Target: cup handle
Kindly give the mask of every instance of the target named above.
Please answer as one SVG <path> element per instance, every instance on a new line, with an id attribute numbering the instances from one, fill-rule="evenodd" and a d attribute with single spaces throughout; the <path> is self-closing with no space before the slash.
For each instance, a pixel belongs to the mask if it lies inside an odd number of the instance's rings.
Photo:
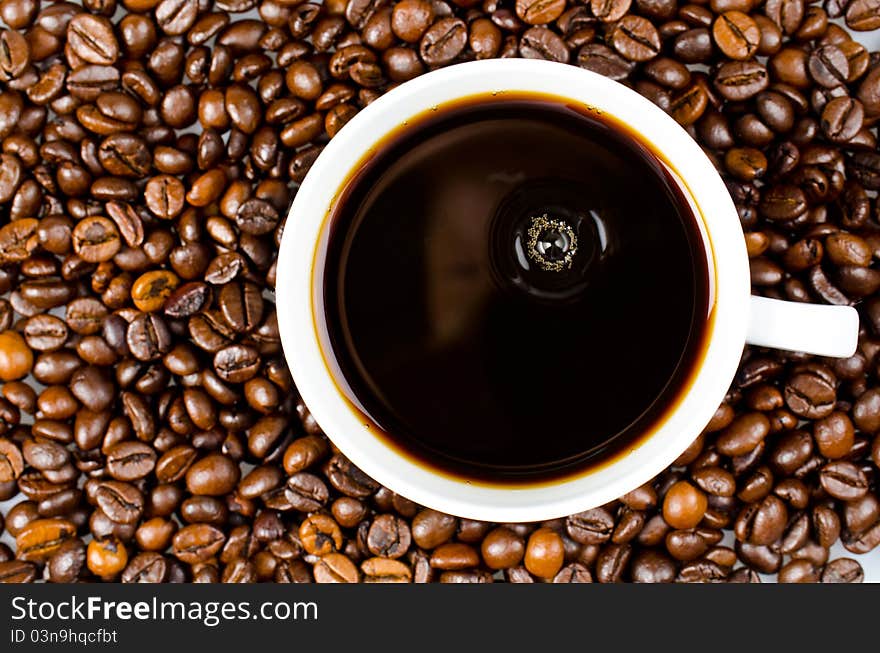
<path id="1" fill-rule="evenodd" d="M 859 314 L 853 306 L 824 305 L 785 301 L 752 295 L 746 340 L 748 344 L 792 351 L 798 351 L 821 356 L 844 358 L 854 355 L 858 346 Z"/>

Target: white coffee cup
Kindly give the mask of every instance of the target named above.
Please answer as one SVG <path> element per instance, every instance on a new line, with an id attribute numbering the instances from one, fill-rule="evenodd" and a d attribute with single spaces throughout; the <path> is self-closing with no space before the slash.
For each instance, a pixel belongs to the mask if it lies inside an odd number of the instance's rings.
<path id="1" fill-rule="evenodd" d="M 723 182 L 704 152 L 671 117 L 627 87 L 576 67 L 542 61 L 505 59 L 471 62 L 428 73 L 398 87 L 367 106 L 328 143 L 297 192 L 286 223 L 278 257 L 276 296 L 279 328 L 286 357 L 299 392 L 314 417 L 335 445 L 355 464 L 386 487 L 418 503 L 454 515 L 498 522 L 537 521 L 570 514 L 606 503 L 651 479 L 682 453 L 702 431 L 731 386 L 745 343 L 835 357 L 849 357 L 856 351 L 859 319 L 853 307 L 803 304 L 750 296 L 749 265 L 739 218 Z M 334 362 L 323 324 L 323 248 L 328 236 L 328 224 L 334 203 L 344 184 L 381 138 L 415 117 L 462 98 L 512 91 L 549 95 L 616 118 L 664 160 L 701 217 L 702 232 L 713 277 L 714 306 L 704 356 L 693 373 L 689 389 L 665 411 L 665 417 L 628 452 L 571 477 L 530 485 L 514 486 L 457 478 L 416 460 L 375 434 L 376 427 L 360 409 Z"/>

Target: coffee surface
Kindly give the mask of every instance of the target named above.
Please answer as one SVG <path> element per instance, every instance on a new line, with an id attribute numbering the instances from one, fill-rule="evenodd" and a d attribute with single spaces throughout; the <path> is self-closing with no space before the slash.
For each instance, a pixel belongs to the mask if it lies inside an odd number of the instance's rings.
<path id="1" fill-rule="evenodd" d="M 505 482 L 528 481 L 570 472 L 622 450 L 654 423 L 683 387 L 701 349 L 709 302 L 707 263 L 693 210 L 656 156 L 617 126 L 551 98 L 509 95 L 473 98 L 433 112 L 392 133 L 347 184 L 333 214 L 325 268 L 325 317 L 333 354 L 352 393 L 369 417 L 401 448 L 420 459 L 457 475 Z"/>

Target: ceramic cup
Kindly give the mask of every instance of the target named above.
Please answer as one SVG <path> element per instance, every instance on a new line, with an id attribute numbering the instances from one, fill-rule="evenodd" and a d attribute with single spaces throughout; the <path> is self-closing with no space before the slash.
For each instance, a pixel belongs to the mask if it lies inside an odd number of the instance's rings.
<path id="1" fill-rule="evenodd" d="M 425 74 L 387 93 L 362 110 L 327 144 L 298 190 L 286 222 L 278 258 L 276 295 L 279 327 L 284 351 L 297 387 L 307 407 L 330 439 L 353 463 L 388 488 L 420 504 L 455 515 L 497 522 L 537 521 L 574 513 L 609 502 L 651 479 L 680 455 L 699 435 L 723 399 L 735 375 L 745 343 L 835 357 L 850 357 L 857 347 L 858 315 L 853 307 L 801 304 L 750 296 L 749 264 L 738 215 L 722 180 L 702 150 L 678 124 L 658 107 L 623 85 L 576 67 L 542 61 L 504 59 L 465 63 Z M 714 292 L 706 349 L 691 377 L 691 383 L 661 420 L 626 453 L 574 476 L 532 485 L 508 486 L 455 477 L 415 460 L 375 433 L 376 428 L 359 408 L 334 362 L 323 324 L 323 247 L 328 235 L 329 216 L 342 187 L 381 138 L 413 117 L 465 97 L 515 91 L 553 96 L 595 112 L 611 114 L 662 159 L 691 202 L 700 221 Z"/>

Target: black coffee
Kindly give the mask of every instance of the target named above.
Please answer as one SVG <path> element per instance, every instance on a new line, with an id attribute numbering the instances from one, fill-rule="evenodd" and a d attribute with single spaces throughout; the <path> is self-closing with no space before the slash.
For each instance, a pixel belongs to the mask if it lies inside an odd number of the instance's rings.
<path id="1" fill-rule="evenodd" d="M 427 465 L 470 478 L 508 483 L 531 482 L 571 473 L 624 451 L 654 424 L 685 388 L 701 350 L 710 307 L 707 261 L 694 212 L 657 156 L 612 121 L 541 95 L 504 95 L 471 98 L 420 117 L 389 135 L 348 181 L 333 212 L 325 269 L 325 314 L 332 352 L 353 395 L 371 421 L 397 446 Z"/>

